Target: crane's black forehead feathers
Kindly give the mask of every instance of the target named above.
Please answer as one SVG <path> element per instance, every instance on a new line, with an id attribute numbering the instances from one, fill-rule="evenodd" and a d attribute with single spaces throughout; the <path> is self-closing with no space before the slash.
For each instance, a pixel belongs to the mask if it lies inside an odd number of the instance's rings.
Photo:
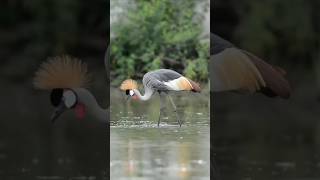
<path id="1" fill-rule="evenodd" d="M 52 105 L 54 106 L 58 106 L 60 104 L 63 94 L 63 89 L 59 89 L 61 88 L 57 89 L 53 89 L 51 92 L 50 98 L 51 102 Z"/>

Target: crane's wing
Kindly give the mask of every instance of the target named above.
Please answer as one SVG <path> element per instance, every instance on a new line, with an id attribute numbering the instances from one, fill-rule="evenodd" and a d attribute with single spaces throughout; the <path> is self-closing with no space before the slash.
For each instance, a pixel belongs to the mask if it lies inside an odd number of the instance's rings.
<path id="1" fill-rule="evenodd" d="M 235 91 L 233 90 L 244 91 L 254 92 L 261 89 L 261 87 L 265 87 L 266 84 L 259 71 L 249 58 L 240 50 L 236 48 L 228 48 L 223 51 L 215 55 L 211 56 L 210 66 L 212 78 L 212 89 L 217 92 L 222 91 Z"/>
<path id="2" fill-rule="evenodd" d="M 161 69 L 153 71 L 152 71 L 145 74 L 143 78 L 143 84 L 148 87 L 157 90 L 163 91 L 174 90 L 176 91 L 189 90 L 197 92 L 200 92 L 200 88 L 198 84 L 178 73 L 172 70 L 168 69 Z"/>
<path id="3" fill-rule="evenodd" d="M 285 78 L 284 76 L 286 73 L 282 68 L 270 65 L 265 62 L 258 57 L 246 51 L 243 51 L 252 61 L 255 65 L 259 71 L 263 78 L 266 84 L 266 87 L 261 89 L 261 92 L 268 96 L 279 96 L 285 98 L 289 98 L 291 92 L 291 88 L 289 83 Z"/>
<path id="4" fill-rule="evenodd" d="M 170 87 L 165 84 L 165 82 L 169 82 L 171 81 L 179 78 L 183 76 L 182 75 L 174 71 L 167 69 L 161 69 L 153 71 L 146 73 L 143 77 L 143 82 L 144 86 L 148 87 L 155 90 L 164 91 L 172 90 Z"/>
<path id="5" fill-rule="evenodd" d="M 280 96 L 284 98 L 289 98 L 291 90 L 290 86 L 288 82 L 284 77 L 285 71 L 278 67 L 273 67 L 254 55 L 246 51 L 237 48 L 229 42 L 214 34 L 211 34 L 211 46 L 210 51 L 211 55 L 210 68 L 212 72 L 210 72 L 213 84 L 212 86 L 212 90 L 217 92 L 222 91 L 245 91 L 254 92 L 259 91 L 266 95 L 271 97 L 276 96 Z"/>

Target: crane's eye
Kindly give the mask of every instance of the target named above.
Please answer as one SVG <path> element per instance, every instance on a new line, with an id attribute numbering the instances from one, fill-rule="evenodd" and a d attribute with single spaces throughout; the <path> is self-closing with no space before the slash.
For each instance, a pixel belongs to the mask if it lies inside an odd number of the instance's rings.
<path id="1" fill-rule="evenodd" d="M 126 95 L 129 95 L 129 90 L 126 90 Z"/>
<path id="2" fill-rule="evenodd" d="M 129 91 L 130 96 L 133 96 L 134 95 L 134 91 L 132 90 Z"/>
<path id="3" fill-rule="evenodd" d="M 65 92 L 64 90 L 63 96 L 64 102 L 66 107 L 70 109 L 71 108 L 72 108 L 76 105 L 77 101 L 77 96 L 74 91 L 70 90 L 66 90 Z"/>
<path id="4" fill-rule="evenodd" d="M 55 107 L 57 107 L 60 103 L 62 99 L 63 93 L 63 89 L 53 89 L 51 93 L 50 98 L 51 104 Z"/>

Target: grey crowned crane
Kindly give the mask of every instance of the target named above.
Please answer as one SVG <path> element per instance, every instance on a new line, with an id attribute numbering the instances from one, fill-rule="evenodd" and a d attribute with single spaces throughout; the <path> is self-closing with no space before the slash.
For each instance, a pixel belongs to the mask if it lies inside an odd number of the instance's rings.
<path id="1" fill-rule="evenodd" d="M 109 111 L 108 108 L 104 109 L 105 108 L 100 107 L 95 98 L 90 91 L 86 88 L 90 80 L 90 76 L 87 69 L 87 65 L 78 59 L 67 56 L 60 56 L 49 59 L 47 62 L 42 63 L 39 69 L 35 74 L 33 83 L 35 88 L 43 90 L 47 90 L 51 91 L 50 99 L 52 104 L 55 108 L 54 112 L 51 117 L 53 123 L 61 114 L 67 110 L 74 110 L 77 118 L 81 119 L 88 113 L 90 114 L 98 120 L 104 123 L 108 122 Z M 105 57 L 105 65 L 108 69 L 108 54 L 109 50 L 107 49 Z"/>
<path id="2" fill-rule="evenodd" d="M 176 106 L 173 100 L 169 94 L 170 91 L 185 91 L 200 92 L 201 90 L 198 84 L 180 74 L 175 71 L 168 69 L 161 69 L 153 71 L 146 73 L 143 77 L 144 94 L 142 96 L 138 88 L 137 82 L 131 79 L 128 79 L 122 82 L 120 89 L 126 92 L 126 94 L 136 100 L 146 101 L 150 99 L 152 95 L 156 92 L 158 92 L 160 97 L 160 108 L 158 122 L 158 127 L 160 123 L 161 114 L 165 107 L 164 101 L 166 96 L 168 96 L 171 103 L 173 107 L 173 109 L 176 114 L 177 120 L 181 128 L 182 122 L 177 112 Z"/>
<path id="3" fill-rule="evenodd" d="M 286 73 L 282 68 L 270 65 L 265 62 L 258 57 L 247 51 L 238 48 L 231 43 L 212 33 L 210 36 L 210 41 L 211 45 L 210 50 L 210 74 L 212 84 L 211 91 L 216 92 L 227 91 L 250 92 L 259 92 L 265 94 L 266 96 L 273 97 L 279 96 L 283 98 L 289 98 L 291 91 L 290 85 L 284 77 Z"/>

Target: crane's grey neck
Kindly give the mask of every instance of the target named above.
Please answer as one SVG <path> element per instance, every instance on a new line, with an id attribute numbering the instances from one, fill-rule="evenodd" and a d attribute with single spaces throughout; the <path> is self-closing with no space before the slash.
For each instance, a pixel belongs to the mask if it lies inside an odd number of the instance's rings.
<path id="1" fill-rule="evenodd" d="M 75 88 L 77 89 L 73 89 L 76 93 L 78 97 L 78 100 L 79 102 L 84 104 L 89 114 L 90 114 L 96 118 L 100 121 L 105 122 L 107 122 L 108 112 L 108 110 L 106 109 L 101 108 L 97 102 L 95 97 L 86 89 L 82 88 Z"/>
<path id="2" fill-rule="evenodd" d="M 151 97 L 154 91 L 151 89 L 145 86 L 144 91 L 145 89 L 145 91 L 144 95 L 141 95 L 140 91 L 136 89 L 133 90 L 137 96 L 138 96 L 140 100 L 145 101 L 149 100 Z"/>

